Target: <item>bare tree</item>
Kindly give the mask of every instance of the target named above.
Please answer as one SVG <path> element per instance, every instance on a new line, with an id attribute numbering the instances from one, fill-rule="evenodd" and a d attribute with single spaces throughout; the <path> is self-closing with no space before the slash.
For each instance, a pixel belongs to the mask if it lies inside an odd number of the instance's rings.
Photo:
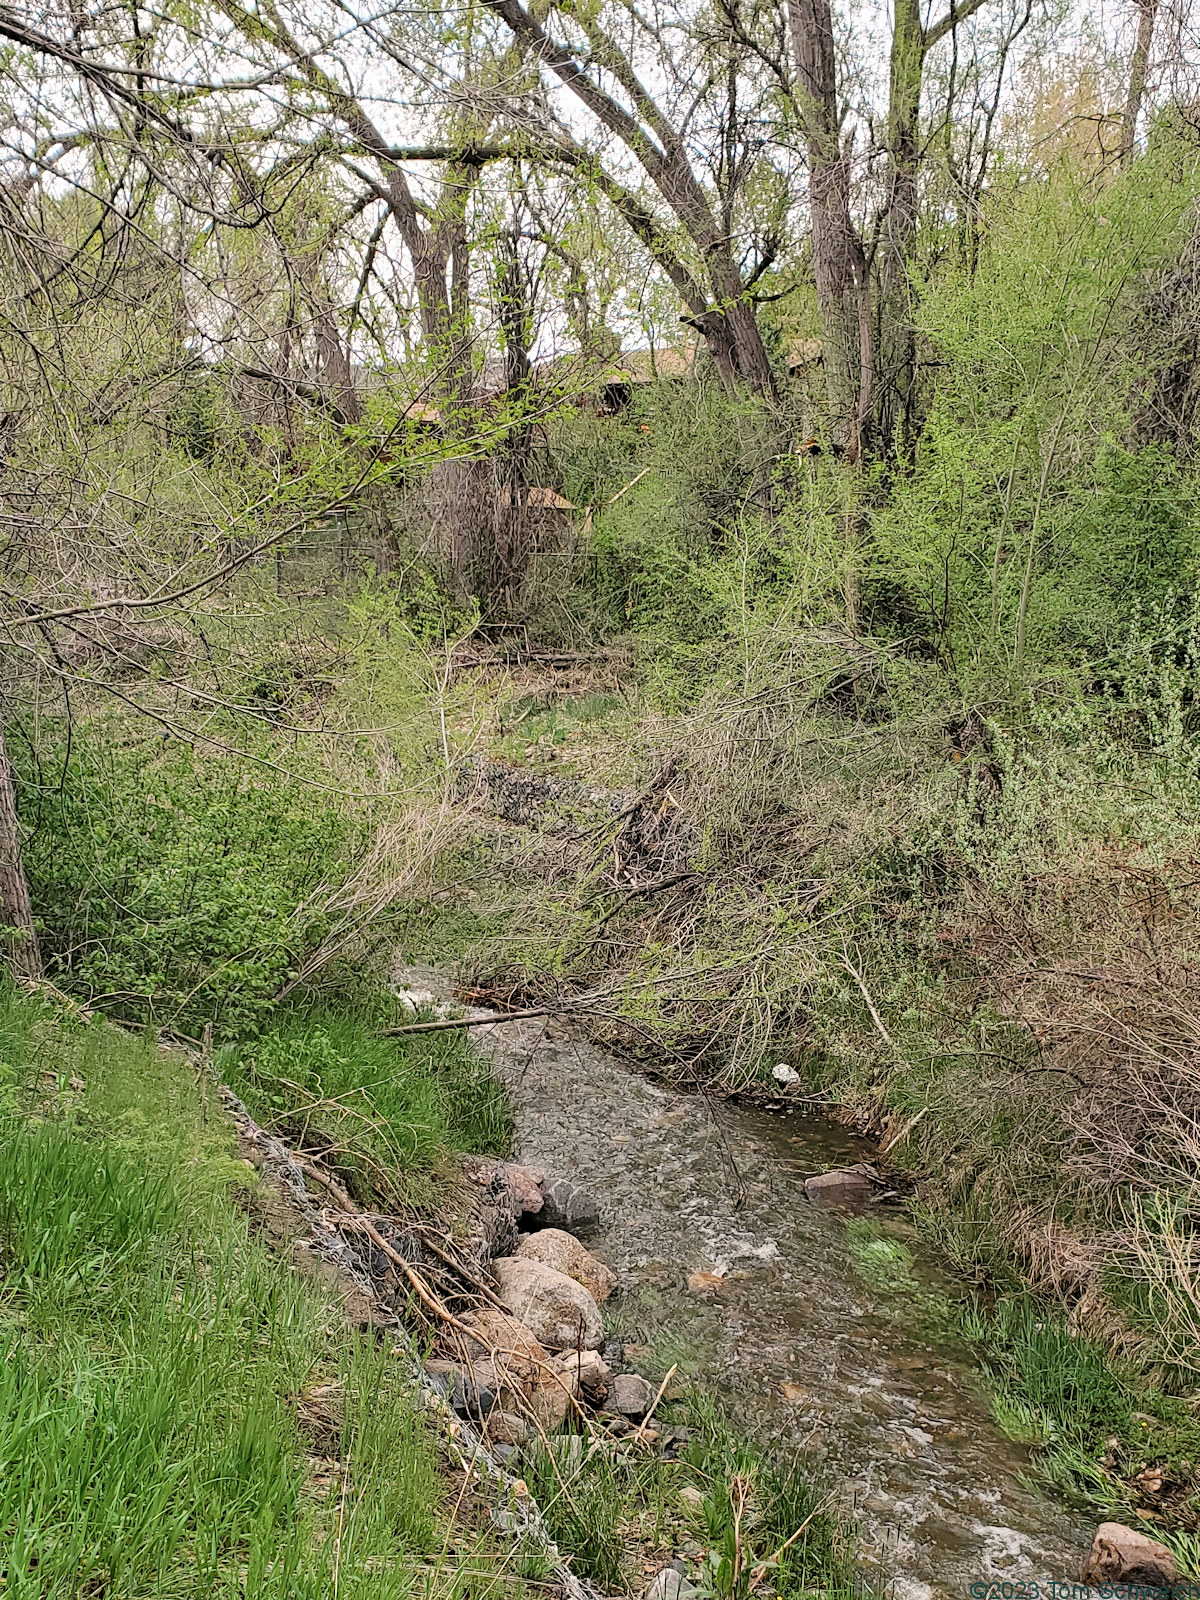
<path id="1" fill-rule="evenodd" d="M 829 0 L 789 0 L 788 11 L 795 66 L 794 96 L 806 143 L 809 172 L 809 204 L 813 269 L 818 307 L 823 325 L 824 364 L 831 429 L 835 445 L 853 464 L 863 452 L 871 411 L 874 370 L 874 354 L 867 258 L 851 210 L 851 144 L 842 139 L 832 15 Z"/>
<path id="2" fill-rule="evenodd" d="M 517 0 L 484 0 L 490 9 L 502 19 L 529 57 L 557 79 L 638 164 L 691 248 L 691 263 L 672 245 L 667 229 L 624 183 L 592 162 L 598 184 L 671 279 L 688 309 L 688 319 L 704 337 L 717 369 L 728 387 L 762 395 L 773 394 L 774 377 L 758 325 L 751 285 L 735 257 L 733 240 L 714 208 L 712 193 L 700 178 L 680 120 L 673 120 L 643 82 L 631 52 L 621 48 L 593 10 L 550 7 L 535 13 Z M 581 169 L 589 164 L 576 142 L 573 160 Z M 656 40 L 664 66 L 671 58 L 659 33 Z M 621 97 L 605 88 L 605 78 L 615 83 Z M 573 22 L 581 36 L 572 37 L 569 30 Z"/>

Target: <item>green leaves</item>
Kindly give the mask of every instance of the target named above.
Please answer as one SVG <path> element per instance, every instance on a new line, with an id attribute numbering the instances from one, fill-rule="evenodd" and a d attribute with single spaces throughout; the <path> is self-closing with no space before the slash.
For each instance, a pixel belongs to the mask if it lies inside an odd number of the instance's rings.
<path id="1" fill-rule="evenodd" d="M 354 831 L 342 808 L 321 790 L 286 775 L 304 766 L 297 754 L 268 747 L 280 771 L 217 753 L 203 755 L 176 742 L 103 740 L 114 728 L 90 734 L 75 731 L 70 747 L 41 746 L 42 771 L 64 761 L 59 785 L 39 783 L 29 767 L 22 773 L 21 806 L 30 833 L 25 860 L 44 949 L 58 983 L 99 998 L 116 1014 L 198 1035 L 208 1020 L 222 1033 L 253 1031 L 286 980 L 330 927 L 320 891 L 342 875 Z"/>

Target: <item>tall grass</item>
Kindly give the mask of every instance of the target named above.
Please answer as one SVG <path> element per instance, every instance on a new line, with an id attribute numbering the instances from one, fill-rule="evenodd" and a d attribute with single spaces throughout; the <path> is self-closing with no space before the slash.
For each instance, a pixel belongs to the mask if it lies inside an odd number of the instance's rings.
<path id="1" fill-rule="evenodd" d="M 715 1600 L 747 1600 L 753 1590 L 781 1597 L 850 1591 L 853 1577 L 851 1536 L 804 1460 L 778 1455 L 736 1431 L 712 1396 L 700 1390 L 662 1410 L 687 1426 L 691 1439 L 679 1459 L 584 1450 L 573 1456 L 562 1439 L 529 1453 L 525 1473 L 556 1540 L 572 1551 L 575 1570 L 607 1590 L 620 1590 L 651 1549 L 665 1559 L 682 1543 L 698 1539 L 707 1550 L 700 1585 Z"/>
<path id="2" fill-rule="evenodd" d="M 6 1592 L 21 1597 L 100 1595 L 286 1597 L 398 1597 L 455 1581 L 441 1566 L 449 1522 L 435 1449 L 413 1407 L 399 1362 L 348 1333 L 340 1307 L 325 1291 L 287 1271 L 250 1237 L 232 1185 L 253 1181 L 229 1158 L 227 1131 L 187 1064 L 104 1026 L 76 1024 L 0 985 L 0 1044 L 8 1076 L 0 1137 L 0 1571 Z M 343 1398 L 324 1437 L 313 1438 L 303 1396 L 316 1384 Z"/>
<path id="3" fill-rule="evenodd" d="M 453 1152 L 505 1154 L 512 1141 L 512 1118 L 502 1085 L 463 1036 L 455 1032 L 393 1039 L 380 1037 L 369 1017 L 324 1011 L 289 1017 L 251 1045 L 226 1047 L 218 1057 L 223 1076 L 263 1122 L 285 1133 L 301 1146 L 320 1152 L 358 1200 L 402 1203 L 415 1198 L 420 1178 L 446 1170 Z"/>

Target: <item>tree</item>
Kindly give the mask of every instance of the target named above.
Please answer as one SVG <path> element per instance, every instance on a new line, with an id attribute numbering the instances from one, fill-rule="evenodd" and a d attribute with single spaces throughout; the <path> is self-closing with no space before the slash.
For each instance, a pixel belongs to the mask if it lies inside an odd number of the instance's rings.
<path id="1" fill-rule="evenodd" d="M 1130 62 L 1126 100 L 1122 122 L 1119 158 L 1121 165 L 1127 166 L 1133 155 L 1137 127 L 1145 92 L 1158 0 L 1133 0 L 1137 19 L 1136 39 Z"/>
<path id="2" fill-rule="evenodd" d="M 874 356 L 867 258 L 851 212 L 851 144 L 842 136 L 830 0 L 789 0 L 788 10 L 795 65 L 794 98 L 806 142 L 809 176 L 809 206 L 813 269 L 817 302 L 823 328 L 824 366 L 831 427 L 835 447 L 853 463 L 860 460 L 871 410 L 874 375 Z"/>
<path id="3" fill-rule="evenodd" d="M 15 976 L 26 981 L 37 981 L 43 976 L 41 956 L 24 866 L 14 778 L 2 730 L 0 730 L 0 919 L 7 931 L 5 942 L 8 962 Z"/>
<path id="4" fill-rule="evenodd" d="M 699 176 L 680 120 L 672 120 L 642 80 L 631 52 L 621 48 L 602 24 L 598 11 L 551 6 L 536 14 L 518 0 L 484 0 L 489 9 L 502 19 L 529 59 L 557 79 L 636 162 L 666 207 L 690 248 L 690 260 L 672 243 L 668 229 L 623 181 L 587 155 L 577 140 L 563 139 L 557 154 L 586 172 L 590 167 L 597 183 L 670 278 L 687 308 L 687 318 L 703 337 L 727 388 L 769 397 L 775 389 L 771 367 L 756 318 L 753 288 L 754 267 L 747 271 L 735 260 L 733 238 L 714 210 L 712 194 Z M 661 65 L 671 64 L 662 31 L 630 7 L 627 18 L 656 45 Z M 605 77 L 618 86 L 613 93 L 604 87 Z"/>
<path id="5" fill-rule="evenodd" d="M 894 0 L 889 65 L 885 190 L 880 212 L 879 243 L 876 265 L 877 330 L 874 369 L 874 427 L 881 448 L 888 449 L 899 432 L 902 444 L 911 439 L 914 424 L 916 335 L 913 319 L 913 293 L 910 277 L 910 252 L 919 218 L 919 175 L 923 152 L 920 122 L 926 67 L 931 51 L 984 5 L 987 0 L 960 0 L 929 26 L 922 23 L 921 0 Z"/>

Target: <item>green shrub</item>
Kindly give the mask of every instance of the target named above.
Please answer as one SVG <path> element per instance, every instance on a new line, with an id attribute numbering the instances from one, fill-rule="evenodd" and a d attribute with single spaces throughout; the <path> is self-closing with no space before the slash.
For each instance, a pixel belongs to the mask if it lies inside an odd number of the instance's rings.
<path id="1" fill-rule="evenodd" d="M 108 724 L 77 729 L 57 745 L 41 731 L 38 767 L 17 748 L 22 818 L 27 829 L 26 866 L 49 977 L 116 1015 L 198 1035 L 206 1021 L 223 1034 L 256 1030 L 279 989 L 328 929 L 320 891 L 338 880 L 353 845 L 353 831 L 339 798 L 289 775 L 305 765 L 295 753 L 264 745 L 257 762 L 149 738 L 131 739 L 127 730 Z"/>

